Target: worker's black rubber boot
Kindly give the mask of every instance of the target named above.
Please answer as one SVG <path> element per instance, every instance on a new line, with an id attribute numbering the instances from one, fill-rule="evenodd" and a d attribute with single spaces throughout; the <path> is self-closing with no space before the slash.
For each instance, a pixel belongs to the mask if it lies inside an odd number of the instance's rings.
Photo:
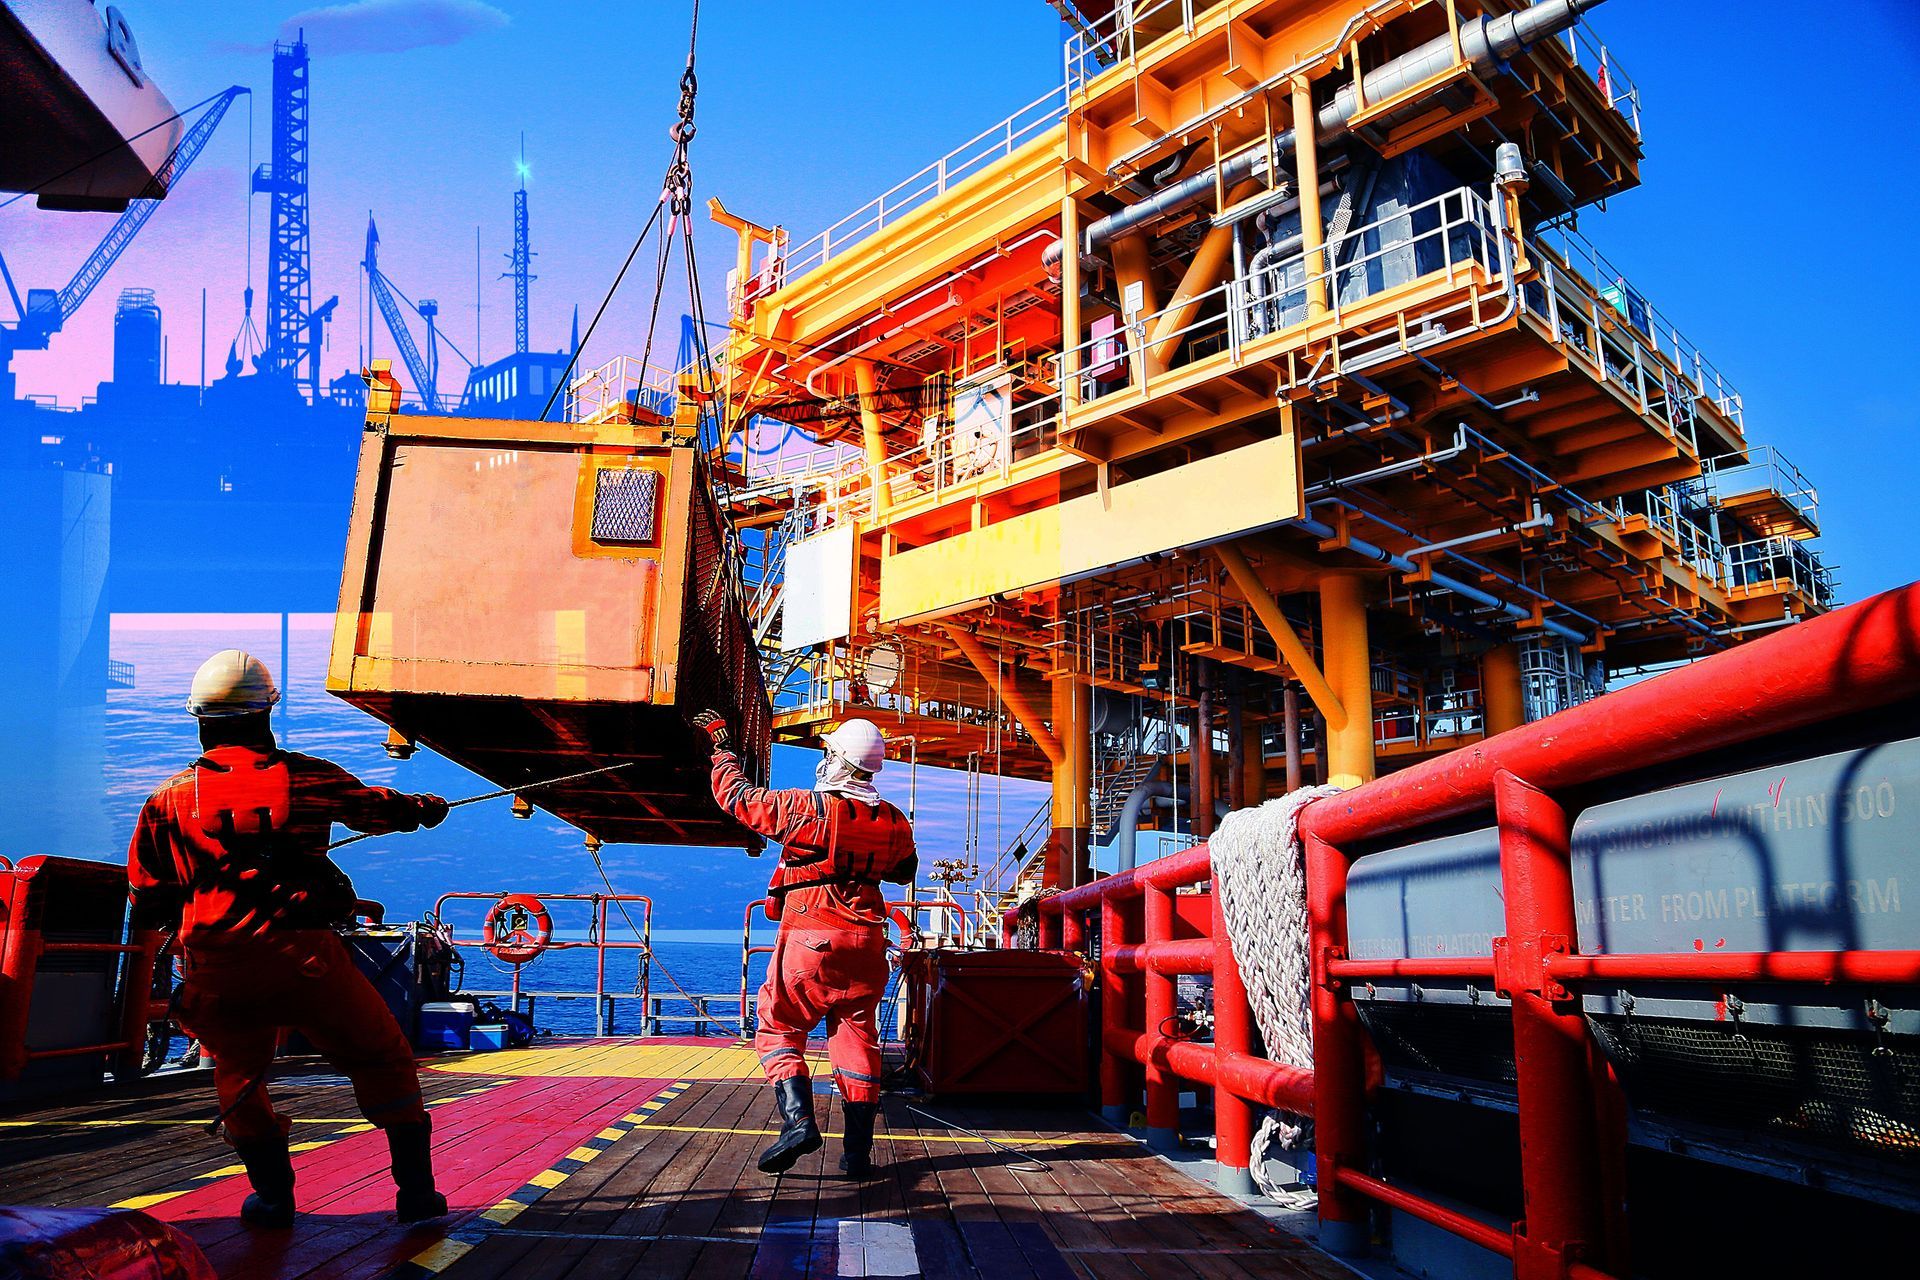
<path id="1" fill-rule="evenodd" d="M 791 1168 L 801 1157 L 821 1148 L 823 1141 L 814 1116 L 810 1080 L 804 1076 L 779 1080 L 774 1086 L 781 1125 L 781 1134 L 759 1157 L 757 1166 L 762 1173 L 779 1174 Z"/>
<path id="2" fill-rule="evenodd" d="M 844 1122 L 843 1153 L 839 1162 L 840 1172 L 850 1178 L 867 1178 L 876 1170 L 871 1155 L 874 1128 L 878 1103 L 848 1102 L 843 1105 Z"/>
<path id="3" fill-rule="evenodd" d="M 282 1134 L 269 1138 L 234 1145 L 244 1166 L 253 1191 L 245 1198 L 240 1211 L 241 1220 L 251 1226 L 267 1228 L 291 1228 L 295 1218 L 294 1177 L 287 1140 Z"/>
<path id="4" fill-rule="evenodd" d="M 396 1213 L 400 1223 L 413 1223 L 444 1216 L 449 1210 L 447 1198 L 437 1191 L 432 1170 L 430 1142 L 431 1126 L 429 1121 L 416 1124 L 395 1126 L 385 1130 L 390 1150 L 392 1175 L 396 1186 Z"/>

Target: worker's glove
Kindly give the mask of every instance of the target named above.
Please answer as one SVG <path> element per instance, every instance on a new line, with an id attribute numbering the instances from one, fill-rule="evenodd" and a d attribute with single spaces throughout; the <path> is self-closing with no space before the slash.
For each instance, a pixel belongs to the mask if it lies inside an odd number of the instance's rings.
<path id="1" fill-rule="evenodd" d="M 725 749 L 729 746 L 730 734 L 726 721 L 716 712 L 709 710 L 697 714 L 692 719 L 693 725 L 707 734 L 710 738 L 715 749 Z"/>
<path id="2" fill-rule="evenodd" d="M 414 797 L 419 809 L 419 819 L 422 826 L 429 828 L 436 827 L 448 816 L 450 805 L 443 797 L 431 794 L 421 794 Z"/>

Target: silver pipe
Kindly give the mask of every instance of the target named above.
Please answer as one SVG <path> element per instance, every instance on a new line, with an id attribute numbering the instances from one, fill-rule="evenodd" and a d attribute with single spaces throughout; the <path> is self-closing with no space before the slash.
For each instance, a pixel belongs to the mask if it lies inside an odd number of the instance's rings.
<path id="1" fill-rule="evenodd" d="M 1216 820 L 1223 818 L 1231 811 L 1228 801 L 1222 798 L 1216 798 L 1214 805 L 1215 816 Z M 1176 807 L 1174 798 L 1170 796 L 1153 797 L 1151 802 L 1154 807 L 1171 809 Z"/>
<path id="2" fill-rule="evenodd" d="M 1475 71 L 1483 74 L 1527 47 L 1573 26 L 1584 12 L 1596 7 L 1603 0 L 1541 0 L 1526 9 L 1491 19 L 1477 15 L 1459 27 L 1460 48 Z M 1084 247 L 1091 252 L 1141 226 L 1195 204 L 1215 190 L 1216 173 L 1210 168 L 1168 186 L 1146 199 L 1088 225 L 1084 234 Z M 1448 32 L 1368 72 L 1362 82 L 1367 102 L 1378 102 L 1410 89 L 1453 63 L 1453 35 Z M 1278 168 L 1295 151 L 1296 133 L 1290 128 L 1273 136 L 1271 150 L 1257 146 L 1241 151 L 1220 164 L 1219 180 L 1228 187 Z M 1352 84 L 1346 84 L 1314 117 L 1320 135 L 1341 133 L 1359 108 Z"/>
<path id="3" fill-rule="evenodd" d="M 1531 622 L 1534 616 L 1531 611 L 1443 573 L 1430 570 L 1424 576 L 1435 585 L 1486 607 L 1497 609 L 1513 620 Z M 1343 542 L 1347 548 L 1364 557 L 1386 565 L 1402 573 L 1413 574 L 1422 572 L 1415 562 L 1348 534 Z M 1547 618 L 1541 625 L 1552 634 L 1583 645 L 1591 638 L 1576 629 Z M 1322 539 L 1333 539 L 1339 536 L 1333 527 L 1304 516 L 1295 522 L 1295 526 Z"/>
<path id="4" fill-rule="evenodd" d="M 1134 870 L 1137 861 L 1136 842 L 1139 820 L 1142 811 L 1151 800 L 1158 798 L 1173 799 L 1173 783 L 1158 776 L 1160 771 L 1157 765 L 1153 773 L 1136 785 L 1126 798 L 1116 828 L 1117 869 L 1121 871 Z"/>

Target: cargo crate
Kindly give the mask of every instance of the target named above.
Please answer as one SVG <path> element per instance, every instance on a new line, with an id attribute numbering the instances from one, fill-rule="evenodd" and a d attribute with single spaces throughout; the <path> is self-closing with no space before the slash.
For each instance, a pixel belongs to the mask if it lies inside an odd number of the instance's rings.
<path id="1" fill-rule="evenodd" d="M 760 838 L 722 813 L 710 798 L 706 739 L 689 717 L 710 707 L 727 717 L 749 778 L 767 779 L 771 713 L 725 524 L 700 454 L 655 426 L 463 419 L 376 412 L 369 416 L 360 459 L 328 676 L 328 690 L 393 727 L 396 752 L 423 744 L 503 787 L 620 763 L 622 770 L 526 793 L 531 802 L 604 841 L 758 848 Z"/>

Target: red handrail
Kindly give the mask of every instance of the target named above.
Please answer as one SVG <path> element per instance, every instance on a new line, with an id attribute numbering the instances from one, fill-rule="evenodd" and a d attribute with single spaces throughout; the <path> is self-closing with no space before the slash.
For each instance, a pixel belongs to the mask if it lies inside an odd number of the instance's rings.
<path id="1" fill-rule="evenodd" d="M 1365 1251 L 1369 1201 L 1389 1205 L 1514 1260 L 1516 1276 L 1600 1280 L 1624 1270 L 1624 1127 L 1596 1119 L 1621 1112 L 1569 985 L 1629 980 L 1661 982 L 1920 985 L 1920 951 L 1567 955 L 1577 931 L 1569 858 L 1570 815 L 1559 796 L 1567 791 L 1869 711 L 1920 694 L 1920 583 L 1874 598 L 1310 805 L 1301 817 L 1308 877 L 1314 1059 L 1311 1072 L 1287 1068 L 1247 1053 L 1250 1015 L 1215 897 L 1202 937 L 1174 937 L 1173 892 L 1211 879 L 1210 853 L 1203 845 L 1038 901 L 1040 943 L 1043 948 L 1081 949 L 1088 912 L 1101 913 L 1102 1110 L 1123 1120 L 1144 1086 L 1150 1142 L 1172 1124 L 1175 1077 L 1215 1086 L 1217 1156 L 1224 1184 L 1244 1186 L 1250 1102 L 1313 1115 L 1322 1243 L 1339 1251 Z M 1504 1231 L 1412 1190 L 1364 1173 L 1368 1050 L 1348 988 L 1373 979 L 1490 979 L 1511 999 L 1525 1218 Z M 1506 931 L 1487 956 L 1360 960 L 1346 958 L 1346 882 L 1357 848 L 1477 814 L 1498 828 Z M 1173 974 L 1213 973 L 1216 1027 L 1211 1047 L 1170 1035 L 1166 1018 Z M 1006 914 L 1001 937 L 1011 944 L 1014 916 Z"/>
<path id="2" fill-rule="evenodd" d="M 546 950 L 596 949 L 596 977 L 595 1000 L 597 1033 L 604 1031 L 607 1014 L 606 960 L 608 951 L 635 950 L 651 956 L 651 929 L 652 899 L 644 895 L 622 894 L 536 893 L 540 901 L 574 901 L 594 904 L 592 938 L 584 941 L 553 940 L 547 943 Z M 436 901 L 431 918 L 446 929 L 446 941 L 456 948 L 486 948 L 483 936 L 462 937 L 445 917 L 446 903 L 465 900 L 498 901 L 507 896 L 507 891 L 491 892 L 461 891 L 442 894 Z M 609 905 L 632 903 L 642 907 L 639 939 L 616 940 L 609 938 Z M 514 1010 L 518 1012 L 522 995 L 535 999 L 544 992 L 524 990 L 521 984 L 522 965 L 514 964 L 510 996 Z M 651 985 L 651 966 L 642 965 L 638 993 L 643 1013 L 649 1008 Z"/>

